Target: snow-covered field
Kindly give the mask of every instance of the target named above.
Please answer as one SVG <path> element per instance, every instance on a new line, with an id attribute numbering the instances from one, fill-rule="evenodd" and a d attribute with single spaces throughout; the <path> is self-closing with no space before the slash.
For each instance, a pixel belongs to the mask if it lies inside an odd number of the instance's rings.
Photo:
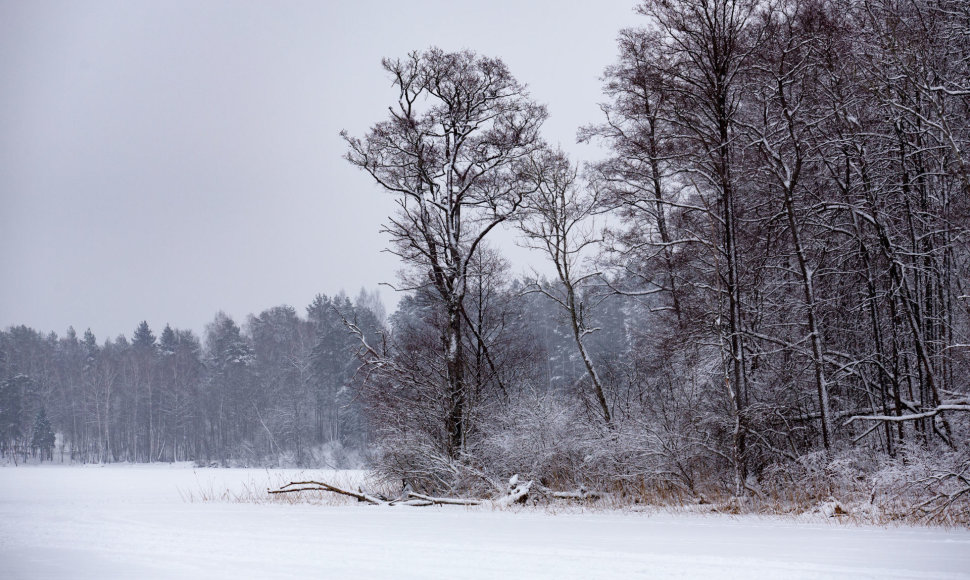
<path id="1" fill-rule="evenodd" d="M 970 578 L 970 531 L 908 528 L 876 528 L 783 519 L 710 515 L 570 511 L 557 514 L 531 509 L 512 511 L 459 507 L 421 508 L 238 502 L 233 500 L 301 475 L 322 476 L 317 472 L 193 468 L 186 466 L 132 466 L 82 467 L 0 467 L 0 578 L 139 578 L 213 579 L 218 578 L 733 578 Z"/>

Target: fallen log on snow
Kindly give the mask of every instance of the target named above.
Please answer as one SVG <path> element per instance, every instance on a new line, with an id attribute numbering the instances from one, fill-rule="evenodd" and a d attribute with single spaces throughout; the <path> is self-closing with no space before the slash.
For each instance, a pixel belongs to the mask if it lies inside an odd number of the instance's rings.
<path id="1" fill-rule="evenodd" d="M 501 507 L 507 507 L 517 503 L 525 503 L 531 490 L 533 483 L 532 481 L 521 483 L 518 482 L 518 476 L 514 475 L 509 481 L 509 489 L 506 495 L 494 501 L 494 505 Z"/>
<path id="2" fill-rule="evenodd" d="M 408 497 L 419 501 L 428 503 L 421 505 L 464 505 L 469 506 L 482 504 L 482 500 L 477 499 L 455 498 L 445 498 L 429 496 L 413 492 L 408 492 Z M 409 504 L 406 502 L 402 502 L 398 505 L 420 505 L 416 503 Z"/>
<path id="3" fill-rule="evenodd" d="M 275 490 L 268 490 L 268 494 L 279 494 L 318 491 L 328 492 L 355 498 L 360 502 L 374 505 L 423 507 L 434 505 L 456 505 L 473 506 L 489 504 L 499 507 L 506 507 L 519 503 L 525 503 L 532 494 L 552 499 L 569 500 L 596 500 L 601 498 L 604 494 L 588 491 L 583 488 L 570 492 L 554 491 L 541 485 L 534 485 L 533 481 L 520 482 L 517 474 L 509 480 L 505 494 L 495 499 L 461 498 L 436 497 L 409 491 L 401 499 L 391 500 L 379 494 L 369 494 L 359 488 L 355 491 L 345 489 L 323 482 L 311 480 L 288 483 Z"/>
<path id="4" fill-rule="evenodd" d="M 389 502 L 378 497 L 361 491 L 355 492 L 339 488 L 325 482 L 311 481 L 290 482 L 282 486 L 277 490 L 268 490 L 268 494 L 279 494 L 300 492 L 307 491 L 325 491 L 356 498 L 358 501 L 369 503 L 376 505 L 385 505 Z"/>
<path id="5" fill-rule="evenodd" d="M 313 491 L 323 491 L 355 498 L 361 502 L 377 505 L 386 505 L 390 506 L 399 505 L 418 507 L 433 505 L 480 505 L 484 500 L 457 498 L 446 498 L 434 497 L 408 491 L 407 499 L 395 500 L 390 500 L 378 494 L 369 494 L 361 490 L 355 491 L 345 489 L 323 482 L 311 480 L 287 483 L 276 490 L 268 490 L 268 494 L 280 494 Z"/>

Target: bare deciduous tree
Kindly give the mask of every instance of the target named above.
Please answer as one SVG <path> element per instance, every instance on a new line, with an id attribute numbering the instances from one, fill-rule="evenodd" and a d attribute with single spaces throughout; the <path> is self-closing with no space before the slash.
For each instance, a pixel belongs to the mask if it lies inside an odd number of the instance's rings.
<path id="1" fill-rule="evenodd" d="M 598 272 L 584 267 L 583 261 L 597 242 L 591 219 L 599 208 L 599 202 L 594 191 L 577 183 L 578 170 L 561 151 L 544 150 L 534 155 L 525 173 L 536 189 L 519 224 L 529 245 L 544 252 L 555 268 L 559 283 L 557 289 L 546 287 L 537 280 L 532 284 L 532 290 L 543 294 L 558 304 L 567 317 L 574 341 L 590 381 L 605 424 L 611 425 L 611 412 L 605 395 L 603 382 L 585 344 L 585 337 L 596 330 L 588 325 L 589 302 L 585 293 L 591 280 L 598 276 Z"/>
<path id="2" fill-rule="evenodd" d="M 383 65 L 398 90 L 398 101 L 391 109 L 389 119 L 375 125 L 363 140 L 342 133 L 349 146 L 348 161 L 369 173 L 384 189 L 397 196 L 399 210 L 385 228 L 393 240 L 394 250 L 416 273 L 413 286 L 433 286 L 445 310 L 448 323 L 444 329 L 442 343 L 446 361 L 449 408 L 446 419 L 448 455 L 457 456 L 463 448 L 466 400 L 463 303 L 468 291 L 468 273 L 481 241 L 497 226 L 515 215 L 528 192 L 516 177 L 515 166 L 540 146 L 538 131 L 546 116 L 546 109 L 531 100 L 524 86 L 515 80 L 502 61 L 477 55 L 469 51 L 450 53 L 434 48 L 399 60 L 384 59 Z"/>

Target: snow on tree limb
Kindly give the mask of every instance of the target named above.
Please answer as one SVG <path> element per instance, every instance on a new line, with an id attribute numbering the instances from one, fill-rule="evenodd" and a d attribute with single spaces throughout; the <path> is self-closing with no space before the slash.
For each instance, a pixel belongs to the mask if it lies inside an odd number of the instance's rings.
<path id="1" fill-rule="evenodd" d="M 959 404 L 944 404 L 925 412 L 919 413 L 914 413 L 897 416 L 877 415 L 870 415 L 864 416 L 858 415 L 852 417 L 843 424 L 848 425 L 858 420 L 864 421 L 902 422 L 929 418 L 938 415 L 944 411 L 949 411 L 970 412 L 970 404 L 961 403 Z"/>
<path id="2" fill-rule="evenodd" d="M 290 482 L 275 490 L 268 490 L 269 495 L 315 491 L 322 491 L 355 498 L 359 501 L 373 505 L 423 507 L 434 505 L 478 506 L 487 504 L 499 507 L 508 507 L 518 503 L 524 503 L 533 491 L 538 495 L 551 499 L 570 500 L 597 500 L 603 497 L 603 493 L 587 491 L 584 487 L 574 491 L 555 491 L 530 481 L 520 482 L 518 476 L 514 475 L 509 481 L 506 493 L 496 499 L 437 497 L 409 491 L 400 499 L 390 500 L 378 494 L 370 494 L 361 490 L 355 491 L 345 489 L 323 482 L 313 480 Z"/>

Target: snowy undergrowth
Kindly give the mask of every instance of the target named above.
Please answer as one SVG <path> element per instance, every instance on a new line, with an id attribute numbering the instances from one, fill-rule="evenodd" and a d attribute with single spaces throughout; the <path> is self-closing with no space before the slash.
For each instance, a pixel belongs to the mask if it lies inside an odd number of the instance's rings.
<path id="1" fill-rule="evenodd" d="M 899 526 L 916 524 L 949 527 L 967 527 L 966 520 L 955 518 L 926 518 L 927 510 L 918 511 L 915 506 L 926 501 L 927 493 L 912 492 L 902 497 L 898 488 L 907 485 L 912 488 L 915 481 L 912 470 L 894 472 L 888 468 L 877 473 L 878 485 L 875 492 L 871 491 L 872 480 L 859 481 L 858 490 L 838 481 L 815 482 L 814 495 L 810 494 L 811 489 L 804 489 L 794 495 L 784 489 L 755 489 L 743 500 L 728 496 L 711 499 L 705 496 L 691 497 L 642 488 L 638 495 L 623 491 L 608 493 L 597 499 L 577 500 L 552 499 L 535 493 L 524 502 L 509 505 L 487 502 L 480 506 L 449 506 L 440 509 L 452 510 L 532 512 L 554 515 L 571 515 L 587 513 L 614 513 L 679 514 L 748 517 L 768 517 L 782 520 L 843 525 L 880 525 Z M 290 482 L 319 481 L 344 489 L 396 498 L 402 492 L 367 470 L 274 470 L 232 469 L 226 470 L 194 469 L 194 484 L 179 487 L 180 498 L 187 503 L 200 502 L 330 506 L 353 506 L 362 503 L 353 498 L 329 492 L 314 491 L 280 494 L 268 494 Z M 237 477 L 212 477 L 214 473 L 231 472 Z M 426 509 L 395 506 L 391 509 Z M 840 484 L 841 492 L 835 491 L 836 484 Z M 913 470 L 927 467 L 912 465 Z"/>
<path id="2" fill-rule="evenodd" d="M 660 478 L 617 479 L 612 487 L 603 483 L 606 477 L 586 483 L 587 489 L 606 492 L 599 500 L 552 500 L 533 494 L 526 503 L 505 507 L 459 508 L 454 506 L 443 509 L 500 509 L 533 511 L 550 514 L 630 512 L 738 515 L 769 515 L 799 521 L 863 525 L 926 525 L 970 528 L 970 486 L 966 483 L 970 461 L 964 451 L 929 456 L 915 447 L 902 449 L 896 458 L 869 455 L 855 451 L 826 455 L 821 453 L 803 456 L 799 460 L 769 467 L 757 478 L 749 479 L 747 496 L 740 501 L 722 487 L 698 485 L 692 494 L 675 485 L 664 485 Z M 267 492 L 294 481 L 319 480 L 341 488 L 398 497 L 401 493 L 401 478 L 381 477 L 367 470 L 252 468 L 200 468 L 189 463 L 148 465 L 130 464 L 72 466 L 31 466 L 26 469 L 78 469 L 80 473 L 93 469 L 118 469 L 120 473 L 148 470 L 177 471 L 183 475 L 175 488 L 184 503 L 213 503 L 350 506 L 359 504 L 356 499 L 322 491 L 271 495 Z M 477 493 L 449 494 L 470 497 L 494 497 L 496 491 L 482 487 Z M 577 489 L 560 484 L 553 487 L 560 490 Z"/>

